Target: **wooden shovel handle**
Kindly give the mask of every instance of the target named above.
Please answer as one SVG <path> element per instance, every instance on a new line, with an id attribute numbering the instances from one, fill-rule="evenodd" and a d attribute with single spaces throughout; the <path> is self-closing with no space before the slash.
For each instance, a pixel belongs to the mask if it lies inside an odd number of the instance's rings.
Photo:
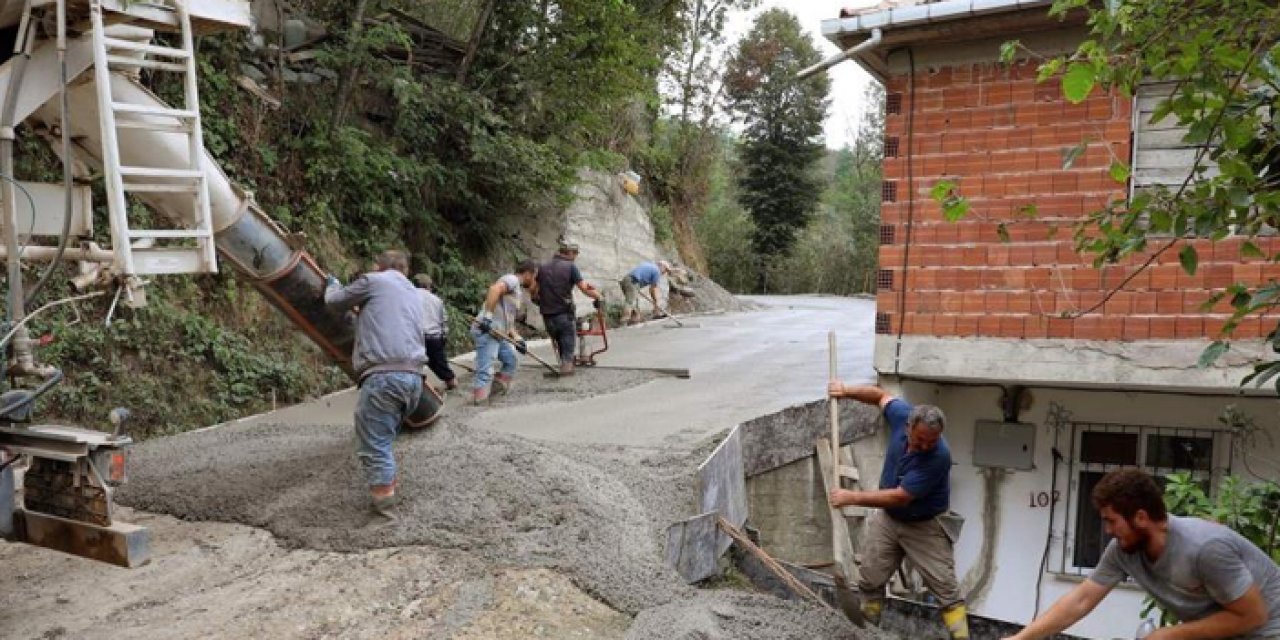
<path id="1" fill-rule="evenodd" d="M 832 455 L 833 488 L 841 487 L 839 464 L 840 435 L 837 398 L 829 397 L 829 403 Z M 836 335 L 834 331 L 830 331 L 828 335 L 829 351 L 829 382 L 837 380 L 837 348 Z"/>

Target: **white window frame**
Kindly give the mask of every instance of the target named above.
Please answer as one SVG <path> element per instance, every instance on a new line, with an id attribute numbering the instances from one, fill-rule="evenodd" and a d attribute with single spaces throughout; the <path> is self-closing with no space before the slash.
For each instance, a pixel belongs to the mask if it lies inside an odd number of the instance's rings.
<path id="1" fill-rule="evenodd" d="M 1063 512 L 1063 535 L 1057 574 L 1071 576 L 1087 576 L 1094 567 L 1077 566 L 1074 561 L 1079 533 L 1077 529 L 1080 509 L 1089 496 L 1081 495 L 1079 475 L 1083 472 L 1104 472 L 1127 467 L 1139 468 L 1154 475 L 1166 475 L 1176 472 L 1191 472 L 1193 478 L 1208 481 L 1211 493 L 1216 493 L 1222 477 L 1230 473 L 1233 441 L 1230 432 L 1219 429 L 1199 427 L 1175 427 L 1074 421 L 1069 423 L 1072 438 L 1070 456 L 1067 462 L 1068 479 Z M 1147 466 L 1148 440 L 1153 435 L 1211 439 L 1210 470 L 1198 470 Z M 1138 435 L 1137 458 L 1132 464 L 1085 463 L 1081 461 L 1084 433 L 1129 433 Z"/>

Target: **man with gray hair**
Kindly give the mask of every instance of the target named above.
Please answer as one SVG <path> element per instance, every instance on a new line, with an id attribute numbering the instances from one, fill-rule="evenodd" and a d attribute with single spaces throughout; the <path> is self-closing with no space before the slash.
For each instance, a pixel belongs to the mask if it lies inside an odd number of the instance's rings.
<path id="1" fill-rule="evenodd" d="M 949 510 L 951 453 L 943 435 L 945 416 L 938 407 L 930 405 L 913 406 L 875 386 L 847 386 L 837 380 L 829 383 L 828 394 L 830 398 L 850 398 L 880 408 L 891 430 L 878 491 L 853 491 L 835 488 L 828 499 L 833 507 L 857 506 L 878 508 L 869 518 L 862 539 L 862 562 L 858 587 L 861 592 L 863 612 L 870 621 L 877 624 L 883 609 L 886 585 L 905 557 L 914 563 L 928 588 L 940 602 L 943 620 L 952 638 L 968 638 L 967 611 L 956 577 L 952 534 L 938 519 Z"/>
<path id="2" fill-rule="evenodd" d="M 422 367 L 427 361 L 423 338 L 424 312 L 421 300 L 408 278 L 408 256 L 402 251 L 387 250 L 377 257 L 374 272 L 361 275 L 344 288 L 333 274 L 327 277 L 324 301 L 331 310 L 343 312 L 359 307 L 352 364 L 358 379 L 359 395 L 354 416 L 354 425 L 358 443 L 357 456 L 363 468 L 374 511 L 393 520 L 396 496 L 396 464 L 392 447 L 403 420 L 417 408 L 423 389 Z"/>

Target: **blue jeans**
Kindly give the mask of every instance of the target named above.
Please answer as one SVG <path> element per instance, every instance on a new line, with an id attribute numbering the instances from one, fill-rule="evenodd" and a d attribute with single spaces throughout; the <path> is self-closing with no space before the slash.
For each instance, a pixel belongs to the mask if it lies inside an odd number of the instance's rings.
<path id="1" fill-rule="evenodd" d="M 390 485 L 395 480 L 396 466 L 392 447 L 402 421 L 417 407 L 422 391 L 422 378 L 420 374 L 407 372 L 372 373 L 363 380 L 354 416 L 354 423 L 358 444 L 357 456 L 363 468 L 369 486 Z"/>
<path id="2" fill-rule="evenodd" d="M 514 348 L 508 342 L 495 338 L 488 334 L 482 333 L 473 327 L 471 333 L 476 345 L 475 370 L 473 389 L 481 389 L 489 386 L 493 377 L 491 371 L 493 360 L 495 356 L 502 362 L 502 373 L 509 377 L 514 376 L 517 370 L 518 362 Z"/>
<path id="3" fill-rule="evenodd" d="M 576 320 L 574 313 L 563 313 L 551 315 L 543 315 L 545 328 L 557 350 L 559 358 L 562 363 L 574 363 L 577 333 Z"/>

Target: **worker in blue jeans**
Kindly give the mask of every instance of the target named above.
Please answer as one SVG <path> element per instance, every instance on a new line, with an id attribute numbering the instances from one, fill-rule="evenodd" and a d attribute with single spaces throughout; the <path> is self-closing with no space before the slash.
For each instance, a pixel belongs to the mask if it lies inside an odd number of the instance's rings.
<path id="1" fill-rule="evenodd" d="M 524 290 L 532 288 L 535 283 L 538 270 L 537 264 L 531 260 L 525 260 L 519 264 L 514 272 L 504 275 L 490 286 L 480 310 L 471 326 L 471 334 L 475 343 L 476 350 L 472 397 L 473 403 L 479 404 L 490 399 L 491 385 L 498 394 L 506 393 L 513 383 L 518 364 L 515 352 L 528 353 L 524 341 L 515 330 L 516 319 L 525 300 Z M 494 377 L 491 370 L 495 356 L 502 362 L 502 370 Z M 509 338 L 509 342 L 498 336 Z"/>
<path id="2" fill-rule="evenodd" d="M 391 519 L 395 518 L 394 508 L 399 499 L 396 493 L 396 464 L 392 448 L 402 421 L 416 409 L 423 389 L 421 370 L 427 360 L 422 334 L 424 312 L 419 294 L 408 278 L 408 257 L 401 251 L 384 251 L 376 260 L 375 271 L 361 276 L 345 287 L 332 275 L 328 276 L 324 298 L 327 306 L 336 311 L 348 311 L 359 307 L 352 358 L 360 389 L 354 420 L 358 457 L 365 475 L 375 512 Z"/>

